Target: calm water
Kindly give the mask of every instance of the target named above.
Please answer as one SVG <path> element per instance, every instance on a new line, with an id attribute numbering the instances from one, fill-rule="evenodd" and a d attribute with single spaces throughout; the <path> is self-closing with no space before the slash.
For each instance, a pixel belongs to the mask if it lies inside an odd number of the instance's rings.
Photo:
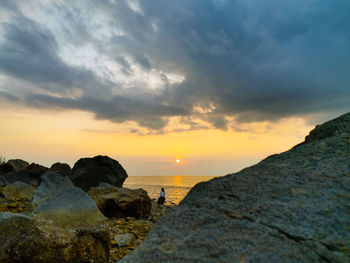
<path id="1" fill-rule="evenodd" d="M 158 199 L 160 191 L 162 187 L 165 189 L 166 199 L 166 203 L 172 202 L 178 204 L 186 195 L 191 188 L 196 184 L 200 182 L 207 181 L 215 177 L 213 176 L 129 176 L 124 183 L 123 186 L 127 188 L 133 189 L 142 188 L 146 190 L 151 199 L 154 198 Z"/>

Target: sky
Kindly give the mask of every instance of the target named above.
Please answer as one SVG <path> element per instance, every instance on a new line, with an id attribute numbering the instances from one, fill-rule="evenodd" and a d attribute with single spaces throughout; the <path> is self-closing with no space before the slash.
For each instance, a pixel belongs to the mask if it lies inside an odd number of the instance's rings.
<path id="1" fill-rule="evenodd" d="M 301 141 L 314 126 L 350 110 L 350 2 L 346 0 L 231 0 L 179 0 L 175 1 L 153 0 L 80 0 L 74 1 L 52 0 L 1 0 L 0 6 L 0 154 L 8 159 L 19 158 L 49 166 L 55 162 L 66 162 L 72 165 L 80 158 L 98 155 L 107 155 L 119 161 L 130 175 L 222 175 L 236 171 L 253 164 L 271 154 L 285 151 Z"/>

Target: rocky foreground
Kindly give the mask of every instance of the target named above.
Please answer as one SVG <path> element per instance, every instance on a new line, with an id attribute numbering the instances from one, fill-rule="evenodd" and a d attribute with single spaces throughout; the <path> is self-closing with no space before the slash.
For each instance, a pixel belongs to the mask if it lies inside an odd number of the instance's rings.
<path id="1" fill-rule="evenodd" d="M 10 160 L 0 166 L 0 263 L 21 262 L 96 262 L 113 262 L 123 257 L 141 243 L 153 226 L 171 207 L 158 205 L 152 201 L 143 189 L 133 190 L 121 187 L 127 176 L 126 172 L 117 161 L 105 156 L 95 156 L 97 157 L 80 159 L 72 169 L 66 164 L 56 163 L 50 168 L 35 164 L 30 164 L 22 160 Z"/>
<path id="2" fill-rule="evenodd" d="M 299 263 L 306 262 L 345 263 L 350 262 L 350 112 L 340 117 L 317 127 L 306 137 L 305 141 L 286 152 L 271 156 L 254 166 L 245 169 L 237 173 L 196 185 L 189 193 L 184 200 L 157 223 L 145 241 L 120 262 L 216 262 L 263 263 L 268 262 Z"/>
<path id="3" fill-rule="evenodd" d="M 271 156 L 256 165 L 237 173 L 196 185 L 179 205 L 173 209 L 155 204 L 142 189 L 132 190 L 121 187 L 127 175 L 118 162 L 105 156 L 80 159 L 72 169 L 66 164 L 57 163 L 49 168 L 36 164 L 30 164 L 22 160 L 11 160 L 0 166 L 0 263 L 21 262 L 54 262 L 96 262 L 142 262 L 218 262 L 263 263 L 267 262 L 300 263 L 323 262 L 350 263 L 350 112 L 336 119 L 316 127 L 301 144 L 284 153 Z"/>

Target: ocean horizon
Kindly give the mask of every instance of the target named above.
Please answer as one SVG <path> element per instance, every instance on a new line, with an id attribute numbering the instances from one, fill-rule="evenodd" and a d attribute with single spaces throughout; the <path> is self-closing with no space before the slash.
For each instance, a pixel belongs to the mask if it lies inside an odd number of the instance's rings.
<path id="1" fill-rule="evenodd" d="M 148 194 L 151 199 L 157 199 L 159 196 L 161 188 L 165 188 L 166 200 L 166 204 L 179 204 L 181 201 L 187 194 L 193 186 L 200 182 L 208 181 L 219 176 L 208 176 L 202 175 L 198 176 L 190 175 L 154 175 L 146 176 L 128 176 L 123 185 L 123 187 L 132 189 L 136 189 L 141 188 L 147 191 Z"/>

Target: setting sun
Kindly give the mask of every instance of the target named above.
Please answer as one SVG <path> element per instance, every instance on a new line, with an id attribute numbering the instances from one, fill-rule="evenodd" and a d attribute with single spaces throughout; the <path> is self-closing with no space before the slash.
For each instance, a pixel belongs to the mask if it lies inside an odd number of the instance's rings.
<path id="1" fill-rule="evenodd" d="M 176 163 L 180 163 L 180 159 L 176 159 Z"/>

